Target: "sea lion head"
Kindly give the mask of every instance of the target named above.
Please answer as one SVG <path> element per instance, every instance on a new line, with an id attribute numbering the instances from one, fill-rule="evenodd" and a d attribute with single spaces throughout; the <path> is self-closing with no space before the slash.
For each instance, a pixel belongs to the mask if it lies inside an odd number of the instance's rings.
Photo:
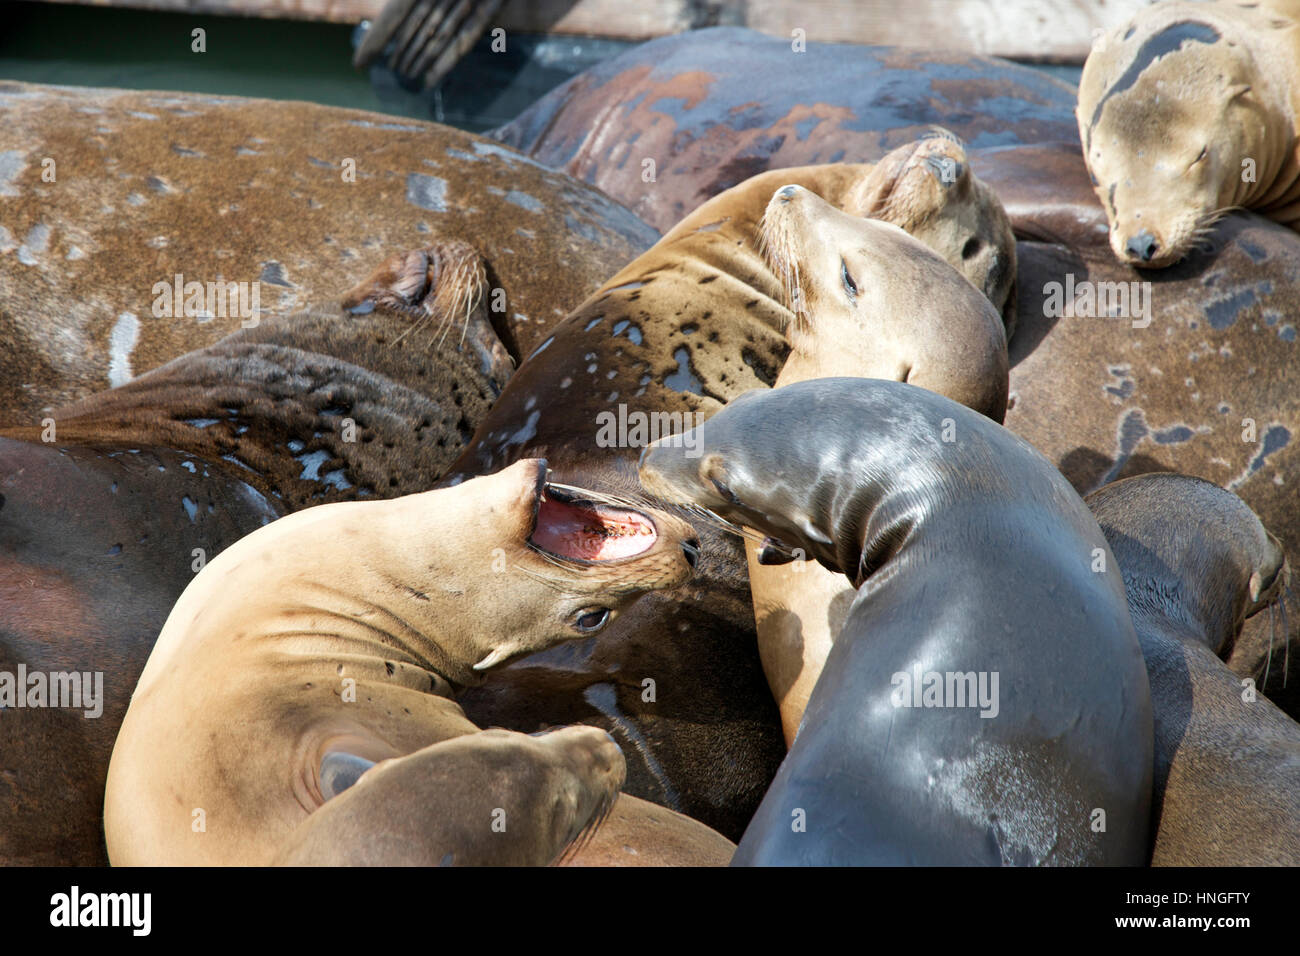
<path id="1" fill-rule="evenodd" d="M 995 192 L 972 172 L 964 145 L 948 131 L 936 130 L 935 134 L 896 149 L 885 155 L 846 197 L 844 211 L 893 223 L 938 253 L 986 295 L 1003 318 L 1008 339 L 1014 331 L 1015 309 L 1016 243 L 1010 220 Z"/>
<path id="2" fill-rule="evenodd" d="M 842 569 L 832 536 L 831 501 L 826 497 L 830 489 L 810 480 L 808 463 L 816 461 L 809 421 L 781 411 L 796 392 L 807 392 L 812 381 L 775 389 L 756 389 L 736 397 L 721 411 L 681 436 L 666 436 L 646 446 L 640 458 L 639 477 L 644 489 L 664 501 L 704 508 L 730 525 L 758 528 L 770 538 L 760 547 L 759 563 L 784 563 L 793 549 L 801 551 L 800 557 L 817 559 L 833 571 Z M 813 414 L 824 424 L 834 424 L 834 407 L 826 406 Z M 798 435 L 786 430 L 797 427 Z"/>
<path id="3" fill-rule="evenodd" d="M 775 190 L 762 220 L 762 244 L 774 272 L 782 278 L 795 320 L 787 335 L 793 350 L 786 367 L 803 361 L 802 378 L 866 377 L 908 382 L 945 395 L 1001 423 L 1006 409 L 1008 365 L 1004 325 L 991 301 L 931 248 L 892 223 L 842 212 L 802 186 L 788 185 Z"/>
<path id="4" fill-rule="evenodd" d="M 1251 144 L 1259 142 L 1263 125 L 1270 123 L 1251 83 L 1256 70 L 1249 48 L 1226 38 L 1216 25 L 1194 18 L 1121 29 L 1101 39 L 1088 56 L 1080 79 L 1077 118 L 1092 183 L 1108 218 L 1110 246 L 1117 257 L 1129 265 L 1147 268 L 1167 267 L 1180 260 L 1205 239 L 1214 223 L 1239 203 L 1243 190 L 1243 159 L 1263 160 Z"/>
<path id="5" fill-rule="evenodd" d="M 426 636 L 435 647 L 425 647 L 426 658 L 443 662 L 448 679 L 461 684 L 477 683 L 482 672 L 513 657 L 543 650 L 563 641 L 596 635 L 642 594 L 684 583 L 691 575 L 699 554 L 695 532 L 684 520 L 653 508 L 610 501 L 590 491 L 549 482 L 546 461 L 526 458 L 497 473 L 445 488 L 384 502 L 321 506 L 325 508 L 374 508 L 373 512 L 354 511 L 349 527 L 361 527 L 342 559 L 367 569 L 379 567 L 390 592 L 384 609 Z M 366 601 L 378 605 L 384 595 L 371 590 Z M 354 572 L 356 582 L 368 581 Z"/>
<path id="6" fill-rule="evenodd" d="M 1253 511 L 1236 495 L 1202 479 L 1179 474 L 1151 473 L 1114 482 L 1089 495 L 1086 500 L 1109 543 L 1122 572 L 1134 615 L 1149 612 L 1203 627 L 1215 653 L 1225 654 L 1240 634 L 1246 619 L 1282 600 L 1291 573 L 1280 541 L 1265 529 Z"/>

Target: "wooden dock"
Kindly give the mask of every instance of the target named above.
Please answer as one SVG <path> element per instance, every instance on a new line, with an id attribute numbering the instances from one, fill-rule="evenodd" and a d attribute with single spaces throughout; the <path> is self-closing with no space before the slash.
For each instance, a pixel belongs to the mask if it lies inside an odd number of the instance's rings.
<path id="1" fill-rule="evenodd" d="M 722 0 L 509 0 L 492 23 L 509 31 L 593 36 L 637 40 L 713 25 L 747 26 L 776 36 L 790 36 L 801 28 L 807 41 L 876 44 L 956 50 L 1036 62 L 1083 63 L 1095 33 L 1119 25 L 1152 0 Z M 376 16 L 385 0 L 45 0 L 185 13 L 300 19 L 352 23 Z"/>

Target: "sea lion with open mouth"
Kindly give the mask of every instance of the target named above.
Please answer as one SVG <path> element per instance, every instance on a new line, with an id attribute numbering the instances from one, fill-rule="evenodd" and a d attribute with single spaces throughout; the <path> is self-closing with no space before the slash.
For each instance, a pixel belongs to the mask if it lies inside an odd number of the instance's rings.
<path id="1" fill-rule="evenodd" d="M 478 731 L 451 698 L 456 689 L 482 682 L 485 671 L 511 657 L 598 632 L 642 594 L 686 582 L 699 555 L 688 524 L 662 511 L 636 510 L 592 500 L 581 490 L 548 483 L 546 462 L 526 459 L 499 473 L 456 486 L 391 500 L 324 505 L 283 518 L 243 538 L 206 566 L 176 603 L 140 678 L 114 748 L 105 797 L 105 838 L 113 864 L 545 864 L 553 861 L 611 807 L 623 778 L 623 758 L 611 738 L 595 728 L 570 728 L 535 737 L 500 730 Z"/>
<path id="2" fill-rule="evenodd" d="M 858 591 L 813 692 L 799 734 L 737 850 L 733 864 L 1140 865 L 1146 861 L 1152 766 L 1152 722 L 1147 678 L 1120 577 L 1096 521 L 1060 473 L 1027 443 L 969 408 L 907 383 L 855 378 L 816 379 L 743 396 L 695 429 L 699 457 L 686 457 L 677 435 L 647 447 L 639 471 L 645 488 L 667 500 L 703 506 L 727 521 L 747 525 L 845 575 Z"/>
<path id="3" fill-rule="evenodd" d="M 0 859 L 7 863 L 91 865 L 105 861 L 101 823 L 104 780 L 116 732 L 151 647 L 177 598 L 205 563 L 243 536 L 285 513 L 324 502 L 390 497 L 424 491 L 454 459 L 514 368 L 487 318 L 485 268 L 477 251 L 463 242 L 445 241 L 391 256 L 336 304 L 264 321 L 115 388 L 51 413 L 51 426 L 0 430 L 0 557 L 9 571 L 0 577 L 0 672 L 102 672 L 102 713 L 96 720 L 54 707 L 13 709 L 0 722 L 0 748 L 12 777 L 0 803 Z M 50 762 L 50 749 L 77 757 Z"/>

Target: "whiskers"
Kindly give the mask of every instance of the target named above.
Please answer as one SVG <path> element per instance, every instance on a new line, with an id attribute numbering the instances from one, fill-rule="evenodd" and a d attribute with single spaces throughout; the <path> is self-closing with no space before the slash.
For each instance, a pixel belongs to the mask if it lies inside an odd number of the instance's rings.
<path id="1" fill-rule="evenodd" d="M 564 850 L 560 854 L 552 865 L 562 865 L 574 859 L 591 842 L 595 834 L 611 812 L 619 794 L 616 789 L 603 794 L 597 807 L 587 822 L 579 831 Z"/>
<path id="2" fill-rule="evenodd" d="M 807 309 L 807 293 L 803 287 L 799 261 L 794 245 L 791 233 L 783 215 L 772 216 L 768 208 L 760 219 L 758 250 L 780 282 L 784 298 L 783 304 L 794 314 L 797 327 L 804 329 L 810 324 Z"/>
<path id="3" fill-rule="evenodd" d="M 1199 219 L 1191 231 L 1187 251 L 1204 252 L 1212 251 L 1214 247 L 1214 228 L 1218 222 L 1231 213 L 1237 211 L 1243 211 L 1245 207 L 1238 205 L 1230 205 L 1210 212 Z"/>
<path id="4" fill-rule="evenodd" d="M 1280 616 L 1282 637 L 1284 644 L 1283 681 L 1282 686 L 1286 689 L 1289 672 L 1289 661 L 1290 643 L 1289 626 L 1286 603 L 1292 598 L 1292 591 L 1288 583 L 1275 601 L 1269 605 L 1270 620 L 1269 643 L 1263 680 L 1261 687 L 1267 689 L 1278 619 Z"/>
<path id="5" fill-rule="evenodd" d="M 390 343 L 390 347 L 395 347 L 409 335 L 427 329 L 437 316 L 437 323 L 430 338 L 429 346 L 434 346 L 434 337 L 437 337 L 436 348 L 441 349 L 449 332 L 458 322 L 461 327 L 460 344 L 463 345 L 473 313 L 481 301 L 486 284 L 486 275 L 482 260 L 472 248 L 464 247 L 430 254 L 437 256 L 436 269 L 430 280 L 435 290 L 421 303 L 408 305 L 404 311 L 416 320 Z"/>

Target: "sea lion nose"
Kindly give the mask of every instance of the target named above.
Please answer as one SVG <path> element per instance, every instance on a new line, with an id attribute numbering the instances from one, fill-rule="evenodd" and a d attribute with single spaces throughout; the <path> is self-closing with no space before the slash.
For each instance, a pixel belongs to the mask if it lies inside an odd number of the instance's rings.
<path id="1" fill-rule="evenodd" d="M 686 561 L 693 571 L 697 566 L 700 550 L 699 542 L 695 539 L 689 539 L 682 542 L 682 548 Z"/>
<path id="2" fill-rule="evenodd" d="M 1143 261 L 1150 261 L 1159 249 L 1159 244 L 1154 235 L 1146 229 L 1127 240 L 1125 248 L 1127 252 Z"/>
<path id="3" fill-rule="evenodd" d="M 786 185 L 777 191 L 776 196 L 783 202 L 790 202 L 796 195 L 799 187 L 795 185 Z"/>

